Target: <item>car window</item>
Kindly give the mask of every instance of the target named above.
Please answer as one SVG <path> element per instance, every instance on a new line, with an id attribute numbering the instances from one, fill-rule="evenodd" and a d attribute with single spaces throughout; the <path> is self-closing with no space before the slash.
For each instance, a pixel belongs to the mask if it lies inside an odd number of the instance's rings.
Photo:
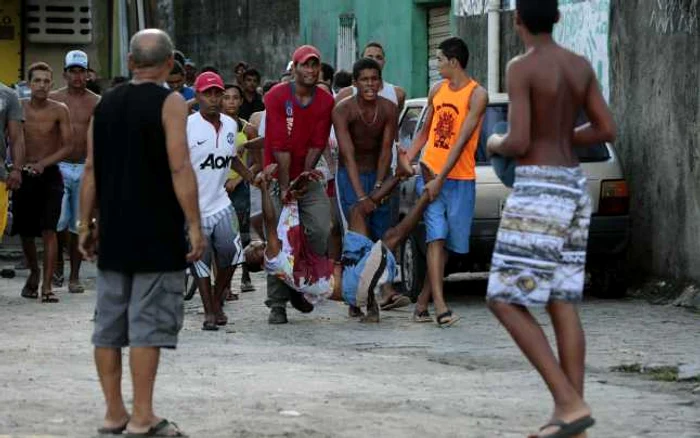
<path id="1" fill-rule="evenodd" d="M 486 151 L 486 146 L 488 138 L 495 133 L 506 133 L 508 128 L 507 122 L 508 110 L 507 104 L 495 104 L 488 106 L 485 113 L 480 136 L 477 149 L 475 153 L 475 157 L 477 164 L 490 164 Z M 606 161 L 610 158 L 608 149 L 603 143 L 587 147 L 580 147 L 575 149 L 578 157 L 581 162 L 595 162 Z M 587 122 L 585 115 L 582 112 L 577 121 L 577 127 Z"/>
<path id="2" fill-rule="evenodd" d="M 411 145 L 415 133 L 419 118 L 423 108 L 420 106 L 411 106 L 406 109 L 399 126 L 399 146 L 406 151 Z"/>

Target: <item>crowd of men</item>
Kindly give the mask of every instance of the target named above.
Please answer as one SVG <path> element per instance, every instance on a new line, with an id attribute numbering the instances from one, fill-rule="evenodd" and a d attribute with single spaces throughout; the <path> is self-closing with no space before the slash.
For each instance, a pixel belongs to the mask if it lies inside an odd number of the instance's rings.
<path id="1" fill-rule="evenodd" d="M 133 78 L 120 82 L 101 97 L 87 88 L 88 57 L 77 49 L 66 54 L 63 75 L 66 86 L 53 92 L 52 68 L 42 61 L 29 66 L 27 76 L 32 96 L 19 102 L 8 87 L 0 87 L 3 150 L 9 138 L 11 166 L 3 181 L 12 192 L 13 232 L 20 235 L 30 273 L 20 295 L 52 304 L 60 300 L 51 287 L 63 285 L 64 247 L 70 258 L 68 292 L 84 292 L 79 275 L 82 257 L 98 262 L 94 342 L 96 363 L 108 409 L 100 433 L 128 433 L 132 436 L 182 436 L 177 424 L 155 416 L 151 402 L 160 348 L 175 348 L 182 323 L 183 271 L 188 270 L 196 279 L 205 312 L 202 330 L 214 331 L 229 322 L 223 304 L 254 288 L 249 273 L 265 270 L 269 324 L 287 324 L 287 302 L 304 314 L 322 300 L 345 301 L 350 317 L 379 323 L 380 311 L 410 305 L 410 300 L 392 289 L 397 270 L 394 252 L 422 218 L 426 227 L 428 277 L 411 319 L 447 327 L 459 320 L 443 297 L 443 271 L 449 252 L 467 254 L 475 197 L 475 152 L 488 99 L 487 91 L 468 75 L 469 47 L 456 36 L 443 41 L 436 52 L 441 80 L 429 91 L 426 121 L 406 152 L 395 148 L 397 122 L 407 93 L 384 79 L 385 51 L 379 42 L 369 42 L 351 72 L 335 72 L 313 45 L 295 49 L 288 69 L 278 82 L 267 82 L 260 91 L 261 73 L 244 62 L 234 64 L 230 83 L 213 66 L 200 69 L 176 50 L 165 32 L 151 28 L 132 36 L 128 63 Z M 550 34 L 558 17 L 557 2 L 517 1 L 517 27 L 528 51 L 511 62 L 506 76 L 511 104 L 509 133 L 488 138 L 488 149 L 496 161 L 516 157 L 515 187 L 504 209 L 487 290 L 490 307 L 546 381 L 556 403 L 552 419 L 535 437 L 576 437 L 594 423 L 583 397 L 583 333 L 574 304 L 581 299 L 585 250 L 590 211 L 585 179 L 571 147 L 612 139 L 615 128 L 589 63 L 554 44 Z M 407 216 L 392 224 L 389 203 L 400 181 L 414 174 L 411 163 L 419 156 L 418 200 Z M 133 410 L 128 413 L 121 395 L 121 348 L 130 347 L 134 384 Z M 541 329 L 526 308 L 545 305 L 553 319 L 560 357 L 557 361 Z M 592 123 L 573 129 L 578 110 L 584 109 Z M 39 268 L 35 241 L 43 238 L 43 269 Z M 231 285 L 234 270 L 242 268 L 241 287 Z M 428 309 L 432 300 L 436 316 L 434 321 Z"/>

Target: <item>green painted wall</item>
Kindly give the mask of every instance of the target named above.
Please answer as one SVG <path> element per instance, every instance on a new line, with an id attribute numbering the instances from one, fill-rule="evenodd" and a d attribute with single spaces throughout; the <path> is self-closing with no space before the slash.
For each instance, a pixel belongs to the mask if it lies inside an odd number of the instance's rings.
<path id="1" fill-rule="evenodd" d="M 383 74 L 387 81 L 404 87 L 410 97 L 426 96 L 427 89 L 427 7 L 443 4 L 450 4 L 449 0 L 426 3 L 420 1 L 402 0 L 326 0 L 322 2 L 315 0 L 300 0 L 300 40 L 304 43 L 312 44 L 319 48 L 323 56 L 331 65 L 335 63 L 338 17 L 345 13 L 352 13 L 356 16 L 358 50 L 362 49 L 368 41 L 378 41 L 384 46 L 386 54 L 386 66 Z"/>

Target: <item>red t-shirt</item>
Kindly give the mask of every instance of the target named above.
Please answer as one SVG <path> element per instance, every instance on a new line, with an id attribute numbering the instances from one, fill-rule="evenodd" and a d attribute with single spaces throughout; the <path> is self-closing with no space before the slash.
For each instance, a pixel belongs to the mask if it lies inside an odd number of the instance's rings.
<path id="1" fill-rule="evenodd" d="M 266 110 L 264 150 L 264 160 L 266 165 L 277 162 L 274 156 L 274 152 L 288 152 L 292 155 L 289 173 L 291 181 L 304 171 L 304 165 L 307 154 L 310 149 L 322 149 L 326 147 L 330 133 L 332 111 L 334 104 L 334 100 L 332 96 L 323 90 L 316 88 L 311 101 L 308 105 L 302 106 L 295 97 L 292 83 L 277 84 L 265 95 L 264 100 Z"/>

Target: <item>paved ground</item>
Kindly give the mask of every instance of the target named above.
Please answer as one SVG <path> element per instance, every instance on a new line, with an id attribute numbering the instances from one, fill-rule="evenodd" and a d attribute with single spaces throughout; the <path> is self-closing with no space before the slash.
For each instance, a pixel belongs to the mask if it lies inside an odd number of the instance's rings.
<path id="1" fill-rule="evenodd" d="M 464 318 L 458 326 L 443 330 L 431 325 L 409 323 L 409 311 L 386 312 L 380 325 L 363 325 L 346 318 L 346 306 L 329 302 L 310 315 L 300 315 L 291 310 L 289 326 L 267 326 L 261 275 L 256 277 L 257 291 L 226 307 L 233 324 L 218 333 L 202 332 L 198 298 L 188 303 L 186 321 L 178 351 L 164 353 L 157 385 L 157 412 L 179 423 L 193 437 L 522 437 L 548 417 L 551 404 L 543 384 L 484 306 L 482 297 L 464 295 L 475 283 L 463 282 L 451 285 L 450 303 Z M 90 288 L 85 295 L 70 295 L 60 289 L 61 304 L 43 305 L 18 297 L 24 277 L 0 281 L 0 437 L 53 436 L 92 437 L 103 413 L 102 399 L 93 365 L 89 340 L 94 296 L 94 266 L 85 267 Z M 581 308 L 589 342 L 587 396 L 598 422 L 588 437 L 700 438 L 700 391 L 692 391 L 700 384 L 655 382 L 639 375 L 622 375 L 608 371 L 611 366 L 630 363 L 678 364 L 700 361 L 700 315 L 677 308 L 656 306 L 634 301 L 587 301 Z M 128 398 L 131 391 L 129 381 L 124 386 Z"/>

